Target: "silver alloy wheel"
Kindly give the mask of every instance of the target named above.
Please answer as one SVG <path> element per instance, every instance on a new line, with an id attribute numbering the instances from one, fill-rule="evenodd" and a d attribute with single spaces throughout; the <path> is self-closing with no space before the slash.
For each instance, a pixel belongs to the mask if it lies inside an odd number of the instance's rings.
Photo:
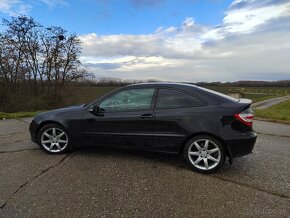
<path id="1" fill-rule="evenodd" d="M 188 150 L 188 157 L 191 163 L 197 168 L 203 170 L 210 170 L 217 166 L 219 163 L 221 159 L 221 152 L 219 147 L 212 141 L 208 139 L 198 139 L 191 144 Z"/>
<path id="2" fill-rule="evenodd" d="M 54 127 L 55 128 L 50 128 L 44 131 L 41 136 L 41 143 L 42 145 L 47 151 L 56 153 L 59 152 L 63 151 L 67 146 L 68 144 L 68 137 L 66 133 L 62 130 Z"/>

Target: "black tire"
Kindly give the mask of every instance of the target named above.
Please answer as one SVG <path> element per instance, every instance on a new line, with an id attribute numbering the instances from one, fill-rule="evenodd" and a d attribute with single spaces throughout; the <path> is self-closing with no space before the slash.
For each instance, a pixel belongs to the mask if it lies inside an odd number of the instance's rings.
<path id="1" fill-rule="evenodd" d="M 222 143 L 214 137 L 206 135 L 201 135 L 191 138 L 193 139 L 188 140 L 184 148 L 184 156 L 189 166 L 195 171 L 201 173 L 212 173 L 217 171 L 220 167 L 224 165 L 226 156 L 225 151 L 225 149 Z M 208 149 L 206 149 L 202 146 L 205 146 L 206 142 L 206 140 L 208 140 L 207 145 L 208 143 Z M 197 147 L 195 143 L 195 141 L 198 145 Z M 200 150 L 199 151 L 198 146 L 200 146 Z M 188 153 L 191 152 L 191 155 Z"/>
<path id="2" fill-rule="evenodd" d="M 70 137 L 67 130 L 61 126 L 57 124 L 47 124 L 40 129 L 37 135 L 37 143 L 40 147 L 42 149 L 47 153 L 50 154 L 61 154 L 66 153 L 72 150 L 71 142 Z M 42 143 L 42 137 L 47 137 L 46 139 L 50 140 L 47 136 L 43 136 L 43 134 L 47 131 L 54 131 L 51 129 L 55 129 L 56 133 L 61 133 L 62 130 L 65 134 L 60 138 L 63 142 L 65 138 L 66 135 L 67 139 L 67 143 L 62 143 L 61 141 L 58 145 L 63 149 L 58 149 L 58 146 L 57 148 L 55 144 L 52 149 L 53 150 L 48 150 L 48 146 L 51 145 L 49 141 L 48 144 L 46 144 Z M 57 138 L 56 136 L 55 138 Z"/>

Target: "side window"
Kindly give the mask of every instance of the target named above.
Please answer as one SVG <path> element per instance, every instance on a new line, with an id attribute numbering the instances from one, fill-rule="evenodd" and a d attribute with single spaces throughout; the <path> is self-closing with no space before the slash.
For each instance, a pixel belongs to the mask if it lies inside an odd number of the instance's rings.
<path id="1" fill-rule="evenodd" d="M 146 110 L 150 109 L 152 99 L 154 92 L 154 88 L 148 88 L 146 89 L 135 89 L 125 90 L 115 94 L 115 95 L 109 97 L 102 101 L 99 106 L 100 107 L 106 111 L 104 112 L 120 112 L 131 111 L 142 110 Z"/>
<path id="2" fill-rule="evenodd" d="M 170 108 L 178 108 L 191 107 L 204 106 L 205 104 L 204 102 L 195 97 L 185 93 L 179 91 L 168 89 L 159 89 L 156 106 L 157 109 Z"/>

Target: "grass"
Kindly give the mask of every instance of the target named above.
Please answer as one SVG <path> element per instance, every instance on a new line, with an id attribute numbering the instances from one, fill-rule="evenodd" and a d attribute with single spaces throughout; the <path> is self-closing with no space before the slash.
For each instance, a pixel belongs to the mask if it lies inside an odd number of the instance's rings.
<path id="1" fill-rule="evenodd" d="M 255 116 L 273 121 L 281 122 L 290 123 L 290 100 L 283 102 L 266 109 L 260 110 L 255 109 Z"/>
<path id="2" fill-rule="evenodd" d="M 0 119 L 15 119 L 27 117 L 33 117 L 37 115 L 37 114 L 41 112 L 42 111 L 39 111 L 35 112 L 24 112 L 8 113 L 0 112 Z"/>

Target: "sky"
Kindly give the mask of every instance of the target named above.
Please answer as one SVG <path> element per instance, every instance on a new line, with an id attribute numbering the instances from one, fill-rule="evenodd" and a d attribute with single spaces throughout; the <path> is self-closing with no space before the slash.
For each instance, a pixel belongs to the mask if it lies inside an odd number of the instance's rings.
<path id="1" fill-rule="evenodd" d="M 290 0 L 174 0 L 52 0 L 0 0 L 0 18 L 6 18 L 17 15 L 26 15 L 31 16 L 45 26 L 62 26 L 70 32 L 78 34 L 82 42 L 82 49 L 81 60 L 88 70 L 98 77 L 112 77 L 126 79 L 152 79 L 168 81 L 185 81 L 196 82 L 205 81 L 210 82 L 217 81 L 258 80 L 279 80 L 290 79 Z M 4 26 L 0 26 L 1 31 Z"/>

